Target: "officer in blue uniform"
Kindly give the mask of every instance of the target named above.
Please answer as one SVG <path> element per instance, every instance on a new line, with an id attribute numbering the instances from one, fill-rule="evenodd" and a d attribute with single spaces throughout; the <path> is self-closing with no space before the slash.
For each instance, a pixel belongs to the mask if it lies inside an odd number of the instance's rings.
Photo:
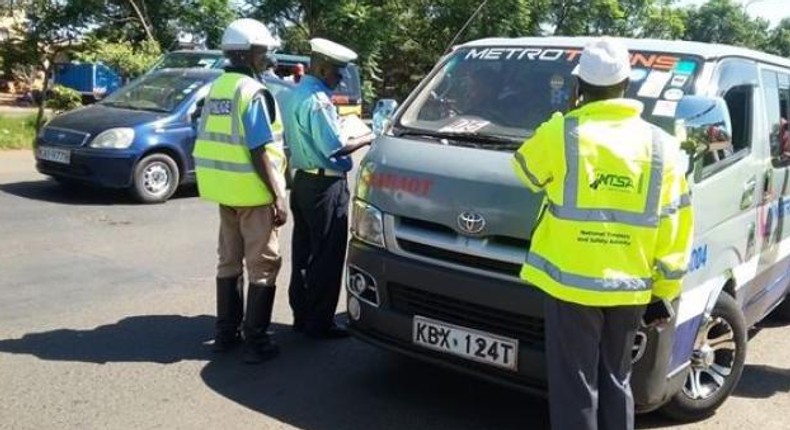
<path id="1" fill-rule="evenodd" d="M 312 51 L 310 70 L 284 102 L 283 113 L 286 140 L 290 148 L 290 165 L 295 171 L 290 200 L 294 221 L 292 245 L 292 273 L 289 291 L 290 304 L 294 315 L 294 328 L 314 338 L 334 339 L 348 337 L 347 329 L 333 320 L 340 292 L 344 260 L 347 246 L 349 193 L 346 175 L 352 167 L 351 153 L 369 144 L 373 138 L 372 134 L 356 138 L 345 139 L 341 136 L 339 115 L 331 101 L 331 93 L 342 81 L 342 69 L 358 55 L 346 47 L 328 40 L 318 38 L 310 40 Z"/>

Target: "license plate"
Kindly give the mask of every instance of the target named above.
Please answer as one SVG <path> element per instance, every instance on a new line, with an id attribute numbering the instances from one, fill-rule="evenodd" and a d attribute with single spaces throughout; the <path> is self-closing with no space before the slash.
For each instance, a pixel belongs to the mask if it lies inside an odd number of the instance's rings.
<path id="1" fill-rule="evenodd" d="M 434 350 L 462 357 L 487 364 L 512 370 L 517 371 L 518 340 L 495 335 L 434 320 L 419 316 L 415 316 L 413 320 L 413 343 Z"/>
<path id="2" fill-rule="evenodd" d="M 44 160 L 50 161 L 63 164 L 70 164 L 70 151 L 64 149 L 45 147 L 38 147 L 36 153 L 37 158 Z"/>

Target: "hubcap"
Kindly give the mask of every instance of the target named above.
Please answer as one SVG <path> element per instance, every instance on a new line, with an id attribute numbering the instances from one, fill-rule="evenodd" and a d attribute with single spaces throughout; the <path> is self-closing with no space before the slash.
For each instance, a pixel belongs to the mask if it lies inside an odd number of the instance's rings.
<path id="1" fill-rule="evenodd" d="M 695 400 L 705 400 L 716 394 L 724 385 L 728 376 L 732 373 L 737 347 L 732 326 L 724 319 L 720 317 L 709 317 L 703 324 L 696 343 L 691 362 L 691 370 L 683 390 L 686 396 Z"/>
<path id="2" fill-rule="evenodd" d="M 143 186 L 148 193 L 154 195 L 159 195 L 166 192 L 170 183 L 170 173 L 168 168 L 164 163 L 158 162 L 154 162 L 146 167 L 143 173 Z"/>

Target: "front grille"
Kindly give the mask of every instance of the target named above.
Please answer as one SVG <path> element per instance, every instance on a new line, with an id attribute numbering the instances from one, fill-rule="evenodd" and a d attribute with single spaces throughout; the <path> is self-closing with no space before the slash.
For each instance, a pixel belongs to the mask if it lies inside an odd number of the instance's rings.
<path id="1" fill-rule="evenodd" d="M 388 283 L 388 289 L 390 302 L 394 310 L 411 316 L 416 315 L 427 317 L 469 328 L 476 329 L 517 339 L 522 343 L 531 344 L 542 347 L 544 336 L 544 325 L 542 319 L 518 314 L 473 303 L 395 283 Z"/>
<path id="2" fill-rule="evenodd" d="M 70 130 L 51 127 L 46 127 L 43 132 L 42 139 L 46 144 L 61 146 L 82 146 L 87 140 L 89 134 L 81 132 Z"/>
<path id="3" fill-rule="evenodd" d="M 452 251 L 403 239 L 397 239 L 398 245 L 402 250 L 413 254 L 460 265 L 499 273 L 511 276 L 518 277 L 521 269 L 521 265 L 508 262 L 481 257 Z"/>

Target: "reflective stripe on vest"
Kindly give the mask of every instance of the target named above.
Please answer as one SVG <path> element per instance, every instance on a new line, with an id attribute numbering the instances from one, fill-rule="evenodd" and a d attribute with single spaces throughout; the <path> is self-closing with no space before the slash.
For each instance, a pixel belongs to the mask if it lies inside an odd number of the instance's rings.
<path id="1" fill-rule="evenodd" d="M 246 76 L 227 72 L 215 81 L 205 102 L 198 129 L 198 136 L 193 155 L 200 194 L 202 198 L 230 206 L 259 206 L 268 204 L 273 201 L 272 193 L 259 177 L 252 164 L 252 158 L 246 143 L 242 118 L 245 109 L 257 94 L 265 88 L 262 84 Z M 266 144 L 265 151 L 276 164 L 276 169 L 284 174 L 285 160 L 282 141 L 282 123 L 279 112 L 275 103 L 275 121 L 271 124 L 273 141 Z M 279 183 L 285 179 L 276 178 Z"/>
<path id="2" fill-rule="evenodd" d="M 580 152 L 579 119 L 566 116 L 564 124 L 565 175 L 561 190 L 562 202 L 547 201 L 548 216 L 537 225 L 536 231 L 548 235 L 534 242 L 522 269 L 521 276 L 559 299 L 592 306 L 610 306 L 648 303 L 651 296 L 654 237 L 662 213 L 670 214 L 691 203 L 687 194 L 668 206 L 660 207 L 664 168 L 661 130 L 651 126 L 650 159 L 643 162 L 645 167 L 642 171 L 633 171 L 649 179 L 642 203 L 631 199 L 629 210 L 622 208 L 599 208 L 580 205 Z M 643 255 L 633 255 L 633 260 L 626 260 L 618 267 L 609 266 L 605 260 L 607 248 L 627 259 L 631 257 L 624 249 L 630 249 L 632 242 L 651 248 Z M 589 243 L 579 244 L 585 251 L 603 253 L 581 263 L 584 255 L 574 255 L 573 244 L 586 232 L 590 233 Z M 516 160 L 529 181 L 540 187 L 544 186 L 528 171 L 525 160 L 517 154 Z M 616 242 L 619 236 L 626 237 L 627 245 L 608 244 L 612 236 Z M 679 279 L 683 274 L 666 270 L 667 279 Z M 575 267 L 573 272 L 567 271 L 567 267 Z M 587 170 L 587 179 L 594 179 Z M 590 183 L 592 192 L 598 189 Z M 607 223 L 607 227 L 601 227 L 600 223 Z M 638 247 L 633 254 L 639 254 Z"/>
<path id="3" fill-rule="evenodd" d="M 548 209 L 555 217 L 568 220 L 598 222 L 612 222 L 637 226 L 654 227 L 658 226 L 658 210 L 660 199 L 663 170 L 663 160 L 658 135 L 659 130 L 653 129 L 654 136 L 651 143 L 651 163 L 649 188 L 646 203 L 644 209 L 641 213 L 611 209 L 591 209 L 581 208 L 577 205 L 579 176 L 579 150 L 578 119 L 574 118 L 565 119 L 564 141 L 566 164 L 566 174 L 564 185 L 563 205 L 559 206 L 550 202 Z"/>

